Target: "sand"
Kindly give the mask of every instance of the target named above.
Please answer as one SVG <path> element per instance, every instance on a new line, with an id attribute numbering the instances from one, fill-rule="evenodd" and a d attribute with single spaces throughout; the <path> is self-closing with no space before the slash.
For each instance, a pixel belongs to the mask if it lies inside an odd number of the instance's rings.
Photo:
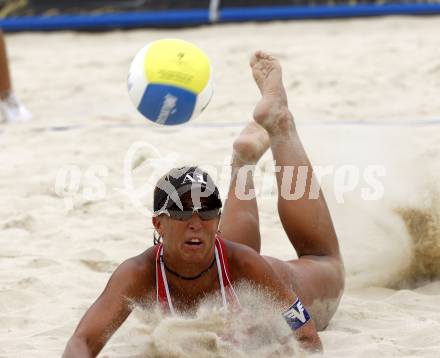
<path id="1" fill-rule="evenodd" d="M 179 30 L 144 30 L 98 33 L 7 34 L 15 91 L 35 115 L 32 123 L 0 126 L 0 357 L 58 357 L 82 315 L 101 292 L 113 270 L 125 259 L 140 253 L 152 243 L 152 225 L 147 217 L 154 173 L 178 163 L 198 163 L 214 172 L 225 196 L 232 140 L 250 118 L 259 94 L 248 69 L 248 58 L 255 49 L 266 49 L 280 58 L 284 68 L 284 81 L 303 142 L 314 164 L 330 168 L 322 183 L 336 227 L 346 265 L 347 287 L 336 315 L 321 336 L 327 357 L 438 357 L 440 353 L 440 121 L 439 87 L 440 83 L 440 17 L 393 17 L 383 18 L 226 25 Z M 128 99 L 125 82 L 131 57 L 148 41 L 165 37 L 179 37 L 195 42 L 207 52 L 215 70 L 215 94 L 205 113 L 188 125 L 176 128 L 156 128 L 140 117 Z M 145 318 L 145 312 L 133 314 L 103 350 L 102 357 L 161 356 L 148 344 L 170 342 L 169 336 L 178 337 L 177 330 Z M 270 156 L 264 156 L 257 177 L 264 253 L 286 259 L 295 257 L 278 221 L 270 172 Z M 129 198 L 130 171 L 135 189 L 147 184 L 145 194 L 138 203 Z M 243 349 L 234 356 L 268 356 L 264 347 L 257 351 Z M 174 338 L 167 356 L 173 356 L 187 340 Z M 163 169 L 153 170 L 157 158 L 161 158 Z"/>

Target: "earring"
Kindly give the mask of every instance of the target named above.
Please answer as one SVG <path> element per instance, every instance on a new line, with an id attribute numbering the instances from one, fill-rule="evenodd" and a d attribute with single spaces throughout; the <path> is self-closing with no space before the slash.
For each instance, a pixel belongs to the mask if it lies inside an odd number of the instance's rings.
<path id="1" fill-rule="evenodd" d="M 154 245 L 157 245 L 162 243 L 162 237 L 156 229 L 154 229 L 153 234 L 153 239 Z"/>

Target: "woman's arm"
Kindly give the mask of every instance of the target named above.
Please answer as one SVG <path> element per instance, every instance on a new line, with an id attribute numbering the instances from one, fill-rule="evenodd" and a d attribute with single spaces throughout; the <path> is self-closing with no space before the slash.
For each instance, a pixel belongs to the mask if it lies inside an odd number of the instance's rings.
<path id="1" fill-rule="evenodd" d="M 100 296 L 85 314 L 79 323 L 73 335 L 68 342 L 62 358 L 85 357 L 95 357 L 102 349 L 112 335 L 122 324 L 132 311 L 131 302 L 139 297 L 141 292 L 145 291 L 145 287 L 142 283 L 144 276 L 139 269 L 135 259 L 129 259 L 119 266 L 113 274 L 104 290 Z"/>
<path id="2" fill-rule="evenodd" d="M 312 351 L 322 351 L 322 344 L 313 321 L 310 317 L 294 291 L 285 285 L 264 258 L 252 249 L 242 246 L 238 258 L 241 278 L 251 281 L 259 286 L 269 290 L 286 307 L 285 311 L 280 313 L 285 319 L 291 328 L 302 348 Z M 240 280 L 240 277 L 235 278 Z"/>

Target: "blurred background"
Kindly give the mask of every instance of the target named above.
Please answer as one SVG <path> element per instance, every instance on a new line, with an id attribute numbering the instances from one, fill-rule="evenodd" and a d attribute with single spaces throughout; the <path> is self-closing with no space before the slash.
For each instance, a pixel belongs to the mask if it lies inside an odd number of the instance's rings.
<path id="1" fill-rule="evenodd" d="M 148 26 L 165 27 L 198 25 L 216 22 L 261 21 L 313 18 L 332 18 L 358 16 L 371 16 L 397 14 L 434 14 L 440 12 L 440 0 L 381 0 L 377 1 L 363 0 L 359 1 L 353 0 L 275 0 L 271 1 L 263 0 L 185 0 L 175 1 L 169 0 L 163 1 L 155 0 L 115 0 L 111 1 L 97 0 L 92 1 L 82 0 L 0 0 L 0 18 L 15 18 L 10 21 L 2 21 L 2 28 L 7 31 L 69 29 L 85 29 L 128 28 Z M 21 19 L 15 16 L 44 16 L 43 18 Z M 89 21 L 85 18 L 77 15 L 93 15 L 95 21 Z M 74 18 L 62 18 L 66 14 L 70 15 L 75 14 Z M 107 15 L 102 18 L 98 15 Z"/>

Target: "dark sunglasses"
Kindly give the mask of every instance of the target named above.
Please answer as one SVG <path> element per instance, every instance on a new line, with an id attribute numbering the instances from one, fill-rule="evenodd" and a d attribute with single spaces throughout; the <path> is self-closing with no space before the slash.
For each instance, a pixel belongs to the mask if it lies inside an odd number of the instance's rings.
<path id="1" fill-rule="evenodd" d="M 220 216 L 221 212 L 221 208 L 214 208 L 216 209 L 208 208 L 195 209 L 193 208 L 184 208 L 184 210 L 180 210 L 168 209 L 164 214 L 168 215 L 172 219 L 182 221 L 186 221 L 190 219 L 194 213 L 197 213 L 202 220 L 205 221 L 214 219 Z"/>

